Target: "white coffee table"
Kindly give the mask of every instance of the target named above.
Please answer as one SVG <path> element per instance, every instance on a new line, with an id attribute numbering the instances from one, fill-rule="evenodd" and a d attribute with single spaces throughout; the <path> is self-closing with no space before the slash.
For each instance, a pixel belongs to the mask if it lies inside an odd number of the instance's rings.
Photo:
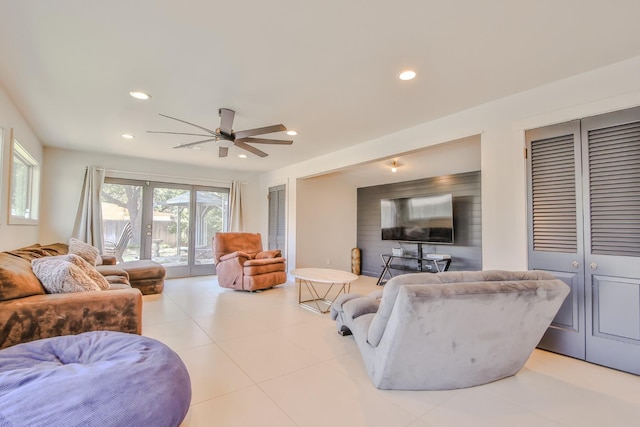
<path id="1" fill-rule="evenodd" d="M 290 273 L 297 278 L 299 285 L 299 304 L 303 307 L 319 313 L 327 313 L 330 309 L 331 305 L 340 294 L 349 292 L 351 282 L 357 279 L 357 275 L 344 271 L 332 269 L 320 268 L 299 268 L 291 271 Z M 302 300 L 302 289 L 303 285 L 311 295 L 311 299 Z M 327 286 L 326 292 L 321 295 L 316 286 Z M 329 295 L 334 287 L 339 289 L 332 299 L 329 299 Z"/>

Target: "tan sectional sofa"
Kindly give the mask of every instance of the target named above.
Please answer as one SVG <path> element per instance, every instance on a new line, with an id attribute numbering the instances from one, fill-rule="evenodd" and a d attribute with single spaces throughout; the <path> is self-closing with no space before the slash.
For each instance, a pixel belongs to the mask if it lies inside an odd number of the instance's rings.
<path id="1" fill-rule="evenodd" d="M 112 270 L 107 274 L 103 273 L 111 285 L 110 290 L 54 294 L 48 294 L 32 271 L 31 260 L 47 256 L 63 255 L 67 253 L 68 248 L 67 244 L 58 243 L 44 246 L 38 245 L 0 253 L 0 349 L 24 342 L 61 335 L 68 335 L 97 330 L 105 330 L 141 334 L 142 298 L 141 290 L 130 287 L 128 274 Z"/>

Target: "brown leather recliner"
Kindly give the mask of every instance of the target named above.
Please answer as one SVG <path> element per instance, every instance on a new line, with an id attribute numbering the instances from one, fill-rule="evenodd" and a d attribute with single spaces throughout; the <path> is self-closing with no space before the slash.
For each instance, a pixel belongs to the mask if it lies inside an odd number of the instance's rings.
<path id="1" fill-rule="evenodd" d="M 281 255 L 281 250 L 262 251 L 262 236 L 258 233 L 230 232 L 215 233 L 212 244 L 219 285 L 223 287 L 239 290 L 252 291 L 269 288 L 286 282 L 285 260 Z"/>

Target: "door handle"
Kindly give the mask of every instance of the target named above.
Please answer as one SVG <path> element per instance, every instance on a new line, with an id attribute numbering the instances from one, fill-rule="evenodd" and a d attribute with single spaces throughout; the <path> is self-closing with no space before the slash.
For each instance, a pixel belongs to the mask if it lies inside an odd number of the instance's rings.
<path id="1" fill-rule="evenodd" d="M 152 234 L 152 232 L 151 231 L 147 231 L 146 234 L 147 236 L 151 236 Z"/>
<path id="2" fill-rule="evenodd" d="M 577 261 L 573 261 L 571 264 L 571 266 L 575 269 L 577 269 L 579 267 L 579 263 Z"/>
<path id="3" fill-rule="evenodd" d="M 595 271 L 596 269 L 597 271 L 597 264 L 594 262 L 593 261 L 590 265 L 591 270 Z"/>

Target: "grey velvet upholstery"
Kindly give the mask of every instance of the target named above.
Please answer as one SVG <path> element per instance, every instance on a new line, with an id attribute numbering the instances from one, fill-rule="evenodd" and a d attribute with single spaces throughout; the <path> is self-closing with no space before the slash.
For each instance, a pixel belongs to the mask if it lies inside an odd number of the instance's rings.
<path id="1" fill-rule="evenodd" d="M 336 300 L 331 311 L 339 332 L 353 334 L 373 384 L 379 389 L 422 390 L 456 389 L 483 384 L 516 374 L 523 366 L 553 319 L 570 290 L 568 286 L 548 273 L 536 271 L 520 272 L 494 271 L 470 272 L 419 273 L 396 276 L 385 285 L 381 298 L 379 292 L 367 296 L 343 295 Z"/>

